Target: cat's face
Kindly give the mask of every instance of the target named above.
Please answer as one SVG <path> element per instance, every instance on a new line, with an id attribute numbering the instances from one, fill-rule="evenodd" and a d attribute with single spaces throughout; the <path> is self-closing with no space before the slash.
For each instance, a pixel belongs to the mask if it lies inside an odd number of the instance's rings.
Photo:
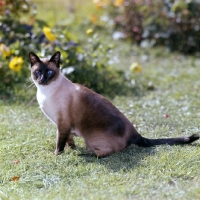
<path id="1" fill-rule="evenodd" d="M 39 85 L 48 85 L 57 78 L 60 72 L 59 68 L 60 58 L 60 52 L 56 52 L 50 59 L 42 59 L 40 60 L 38 56 L 35 54 L 31 52 L 29 53 L 29 57 L 31 64 L 31 76 L 34 82 Z"/>

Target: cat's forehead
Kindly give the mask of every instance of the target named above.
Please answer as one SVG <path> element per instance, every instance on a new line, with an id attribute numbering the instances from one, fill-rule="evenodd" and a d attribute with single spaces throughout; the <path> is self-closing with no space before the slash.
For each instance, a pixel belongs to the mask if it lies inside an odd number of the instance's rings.
<path id="1" fill-rule="evenodd" d="M 56 67 L 54 63 L 52 62 L 50 62 L 50 57 L 46 57 L 44 58 L 40 58 L 40 60 L 41 62 L 36 63 L 36 66 L 41 68 L 48 67 L 52 67 L 52 68 Z"/>
<path id="2" fill-rule="evenodd" d="M 43 69 L 48 67 L 49 66 L 48 59 L 46 60 L 41 59 L 42 62 L 38 62 L 34 64 L 31 68 L 33 71 L 38 69 L 42 69 L 43 67 Z"/>
<path id="3" fill-rule="evenodd" d="M 45 57 L 47 58 L 40 58 L 40 59 L 43 63 L 47 63 L 50 59 L 50 56 L 49 58 Z"/>
<path id="4" fill-rule="evenodd" d="M 32 66 L 31 69 L 33 71 L 38 70 L 42 70 L 51 69 L 57 71 L 58 69 L 54 63 L 53 62 L 49 62 L 49 58 L 41 58 L 41 60 L 40 58 L 41 62 L 34 63 L 36 64 Z"/>

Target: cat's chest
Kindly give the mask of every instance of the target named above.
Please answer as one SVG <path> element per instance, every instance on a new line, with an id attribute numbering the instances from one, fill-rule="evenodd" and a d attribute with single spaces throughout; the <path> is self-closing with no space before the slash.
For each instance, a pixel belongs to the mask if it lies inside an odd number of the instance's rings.
<path id="1" fill-rule="evenodd" d="M 41 109 L 42 108 L 44 107 L 44 104 L 47 98 L 45 94 L 41 93 L 38 89 L 37 94 L 37 100 Z"/>
<path id="2" fill-rule="evenodd" d="M 55 124 L 56 124 L 57 118 L 56 114 L 57 112 L 57 108 L 55 103 L 53 103 L 52 97 L 48 94 L 42 93 L 39 89 L 37 92 L 37 100 L 39 104 L 39 106 L 45 115 Z"/>

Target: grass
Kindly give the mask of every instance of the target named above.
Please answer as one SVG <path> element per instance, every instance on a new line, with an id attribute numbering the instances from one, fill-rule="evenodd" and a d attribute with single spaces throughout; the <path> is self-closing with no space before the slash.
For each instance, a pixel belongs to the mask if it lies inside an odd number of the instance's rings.
<path id="1" fill-rule="evenodd" d="M 33 103 L 30 107 L 26 107 L 27 104 L 18 105 L 14 104 L 0 106 L 0 162 L 0 198 L 5 199 L 118 199 L 149 199 L 153 197 L 156 199 L 199 199 L 200 195 L 200 175 L 199 171 L 200 157 L 200 145 L 199 141 L 191 145 L 184 146 L 161 146 L 153 148 L 140 148 L 134 145 L 123 151 L 102 159 L 98 159 L 94 157 L 87 157 L 79 156 L 78 154 L 85 151 L 82 138 L 76 138 L 77 149 L 73 150 L 66 150 L 62 155 L 55 157 L 53 153 L 55 147 L 56 129 L 43 115 L 39 109 L 37 104 Z M 199 120 L 200 107 L 199 94 L 199 82 L 198 78 L 200 74 L 198 67 L 200 60 L 182 56 L 177 54 L 166 54 L 165 58 L 157 54 L 161 51 L 156 49 L 148 53 L 148 61 L 139 60 L 145 52 L 139 50 L 135 56 L 129 56 L 130 48 L 126 53 L 122 54 L 118 48 L 115 53 L 122 55 L 122 63 L 129 62 L 128 58 L 141 63 L 143 71 L 139 76 L 135 75 L 136 83 L 138 84 L 151 82 L 155 89 L 152 91 L 148 91 L 139 96 L 116 96 L 112 101 L 137 127 L 138 131 L 143 135 L 150 138 L 165 137 L 173 137 L 183 135 L 188 135 L 199 132 L 200 121 Z M 11 181 L 14 176 L 20 177 L 18 181 Z M 16 160 L 20 160 L 19 164 L 15 164 Z M 135 48 L 131 53 L 135 52 Z"/>
<path id="2" fill-rule="evenodd" d="M 171 147 L 166 145 L 153 148 L 141 148 L 133 145 L 122 152 L 116 153 L 108 157 L 100 159 L 92 157 L 77 155 L 85 151 L 83 140 L 75 137 L 77 148 L 73 150 L 67 150 L 59 156 L 52 154 L 55 148 L 56 128 L 41 112 L 35 101 L 29 107 L 27 100 L 20 101 L 16 99 L 15 103 L 4 103 L 0 100 L 0 199 L 35 199 L 98 199 L 120 200 L 139 199 L 182 199 L 200 199 L 200 174 L 199 170 L 200 158 L 200 142 L 198 141 L 191 145 Z M 138 95 L 118 96 L 111 100 L 131 121 L 142 135 L 149 138 L 186 136 L 200 131 L 200 88 L 200 72 L 198 68 L 200 62 L 200 58 L 186 57 L 175 53 L 171 54 L 162 48 L 148 49 L 140 49 L 122 42 L 114 42 L 115 46 L 113 53 L 119 60 L 115 67 L 121 68 L 130 73 L 128 68 L 132 62 L 138 62 L 142 67 L 142 73 L 132 75 L 138 89 Z M 35 89 L 27 91 L 25 85 L 26 99 L 32 99 Z"/>
<path id="3" fill-rule="evenodd" d="M 6 199 L 62 199 L 66 197 L 70 199 L 129 199 L 136 198 L 149 199 L 153 194 L 156 199 L 160 197 L 178 199 L 185 197 L 186 199 L 190 197 L 198 199 L 199 195 L 199 148 L 197 145 L 184 147 L 172 147 L 166 146 L 148 149 L 144 149 L 133 146 L 124 151 L 99 160 L 93 157 L 80 157 L 77 154 L 83 151 L 83 143 L 81 139 L 76 140 L 78 148 L 75 150 L 70 150 L 57 157 L 52 154 L 55 146 L 55 127 L 50 124 L 43 116 L 36 107 L 31 108 L 23 112 L 21 107 L 10 107 L 0 108 L 3 115 L 1 118 L 1 151 L 0 155 L 1 163 L 1 198 Z M 159 125 L 159 121 L 155 130 L 162 132 L 165 128 L 170 132 L 166 123 Z M 15 175 L 20 177 L 18 181 L 10 181 Z M 149 130 L 147 136 L 154 135 L 153 131 Z M 12 163 L 17 159 L 21 162 L 17 164 Z M 143 126 L 144 129 L 149 127 Z M 8 125 L 12 122 L 12 126 Z"/>
<path id="4" fill-rule="evenodd" d="M 58 23 L 65 24 L 69 24 L 74 23 L 79 23 L 84 19 L 89 19 L 90 15 L 90 12 L 92 15 L 94 8 L 94 4 L 93 6 L 92 0 L 86 1 L 88 0 L 67 0 L 69 1 L 61 0 L 51 0 L 50 4 L 43 0 L 32 0 L 32 1 L 37 7 L 37 12 L 38 10 L 37 17 L 38 19 L 46 21 L 51 26 Z M 95 13 L 99 12 L 101 11 L 95 11 Z"/>

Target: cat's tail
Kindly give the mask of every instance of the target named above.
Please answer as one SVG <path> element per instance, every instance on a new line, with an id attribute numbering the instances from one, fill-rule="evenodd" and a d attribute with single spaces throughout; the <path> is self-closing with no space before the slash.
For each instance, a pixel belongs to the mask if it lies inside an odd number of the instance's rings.
<path id="1" fill-rule="evenodd" d="M 180 145 L 189 144 L 199 139 L 200 138 L 198 134 L 194 134 L 188 137 L 169 138 L 157 139 L 150 139 L 142 137 L 135 142 L 133 143 L 141 147 L 151 147 L 157 145 L 161 145 L 165 144 L 172 145 Z"/>

